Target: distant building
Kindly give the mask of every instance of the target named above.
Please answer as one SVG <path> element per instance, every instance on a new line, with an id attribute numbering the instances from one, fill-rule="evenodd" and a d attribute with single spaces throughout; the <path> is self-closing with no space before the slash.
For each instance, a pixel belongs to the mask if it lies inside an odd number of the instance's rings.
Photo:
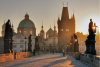
<path id="1" fill-rule="evenodd" d="M 83 35 L 82 31 L 80 34 L 80 32 L 76 32 L 78 33 L 74 33 L 77 35 L 78 39 L 79 48 L 79 52 L 84 53 L 86 51 L 86 47 L 85 42 L 87 38 L 87 35 Z"/>
<path id="2" fill-rule="evenodd" d="M 62 51 L 62 48 L 65 47 L 67 46 L 65 45 L 70 43 L 71 36 L 75 33 L 75 19 L 74 14 L 73 12 L 73 17 L 72 15 L 70 19 L 69 16 L 68 7 L 63 7 L 62 12 L 61 20 L 58 16 L 58 22 L 57 20 L 58 28 L 58 41 L 59 47 L 59 51 Z"/>
<path id="3" fill-rule="evenodd" d="M 32 42 L 31 43 L 32 46 L 31 47 L 32 52 L 34 49 L 35 41 L 36 31 L 35 24 L 33 23 L 34 22 L 29 19 L 29 15 L 27 14 L 26 14 L 24 19 L 20 22 L 18 27 L 17 30 L 17 34 L 13 35 L 13 41 L 14 39 L 13 45 L 13 49 L 16 53 L 17 52 L 25 51 L 25 39 L 24 41 L 25 37 L 27 38 L 26 45 L 26 51 L 28 51 L 28 45 L 29 47 L 28 42 L 29 44 L 28 40 L 30 33 L 32 35 L 31 38 Z"/>

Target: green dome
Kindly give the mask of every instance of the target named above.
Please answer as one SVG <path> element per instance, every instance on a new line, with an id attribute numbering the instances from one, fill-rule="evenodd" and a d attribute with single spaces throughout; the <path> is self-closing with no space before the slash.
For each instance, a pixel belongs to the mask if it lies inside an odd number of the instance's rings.
<path id="1" fill-rule="evenodd" d="M 35 26 L 33 22 L 29 19 L 25 19 L 21 21 L 18 27 L 19 28 L 25 27 L 23 28 L 27 27 L 31 28 L 35 28 Z"/>

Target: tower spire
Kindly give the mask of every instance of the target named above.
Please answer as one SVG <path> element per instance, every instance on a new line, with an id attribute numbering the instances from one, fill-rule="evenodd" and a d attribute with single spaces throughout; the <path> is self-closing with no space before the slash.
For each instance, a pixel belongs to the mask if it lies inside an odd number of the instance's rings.
<path id="1" fill-rule="evenodd" d="M 74 14 L 74 8 L 73 11 L 73 19 L 75 19 Z"/>
<path id="2" fill-rule="evenodd" d="M 41 28 L 43 29 L 43 21 L 42 19 L 42 24 Z"/>
<path id="3" fill-rule="evenodd" d="M 63 8 L 64 6 L 64 1 L 63 3 Z"/>
<path id="4" fill-rule="evenodd" d="M 67 8 L 68 6 L 68 1 L 67 3 Z"/>

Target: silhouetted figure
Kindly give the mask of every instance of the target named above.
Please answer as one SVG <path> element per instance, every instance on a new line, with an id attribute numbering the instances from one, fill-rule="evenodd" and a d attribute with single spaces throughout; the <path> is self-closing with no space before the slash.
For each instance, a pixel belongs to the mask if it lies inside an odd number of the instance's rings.
<path id="1" fill-rule="evenodd" d="M 95 40 L 96 27 L 97 27 L 95 23 L 94 22 L 94 27 L 93 24 L 92 19 L 90 19 L 89 27 L 88 32 L 89 30 L 89 34 L 86 41 L 85 40 L 86 44 L 86 49 L 85 53 L 88 54 L 96 55 L 95 44 L 96 41 Z M 92 28 L 95 27 L 95 29 Z"/>
<path id="2" fill-rule="evenodd" d="M 79 52 L 79 47 L 77 35 L 74 34 L 74 40 L 75 38 L 74 47 L 74 52 Z"/>
<path id="3" fill-rule="evenodd" d="M 6 23 L 5 31 L 4 40 L 4 53 L 10 53 L 9 48 L 11 51 L 12 53 L 12 43 L 13 39 L 12 41 L 13 34 L 11 26 L 11 23 L 9 19 Z"/>
<path id="4" fill-rule="evenodd" d="M 35 48 L 33 51 L 33 56 L 35 56 Z"/>
<path id="5" fill-rule="evenodd" d="M 38 41 L 38 37 L 36 35 L 35 42 L 35 52 L 39 52 L 40 49 Z"/>
<path id="6" fill-rule="evenodd" d="M 31 37 L 33 35 L 30 34 L 28 38 L 29 41 L 28 46 L 28 51 L 32 52 L 30 51 L 32 51 L 31 48 L 32 44 L 31 46 L 31 40 L 32 42 Z"/>

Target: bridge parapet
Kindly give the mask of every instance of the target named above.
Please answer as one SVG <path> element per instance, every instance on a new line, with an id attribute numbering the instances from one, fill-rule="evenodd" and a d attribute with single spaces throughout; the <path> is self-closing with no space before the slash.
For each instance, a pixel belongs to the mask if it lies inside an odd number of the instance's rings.
<path id="1" fill-rule="evenodd" d="M 81 53 L 74 52 L 70 52 L 69 55 L 73 57 L 77 60 L 80 60 L 84 63 L 90 66 L 91 67 L 100 67 L 100 56 L 93 55 Z"/>

